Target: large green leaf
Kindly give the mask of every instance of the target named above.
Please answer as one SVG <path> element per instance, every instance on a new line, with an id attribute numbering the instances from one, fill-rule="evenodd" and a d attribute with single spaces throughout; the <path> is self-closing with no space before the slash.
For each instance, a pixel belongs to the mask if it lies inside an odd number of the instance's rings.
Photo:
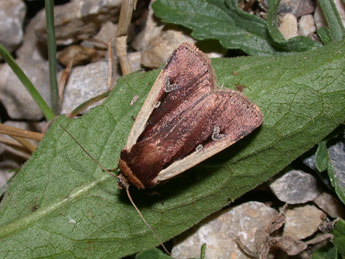
<path id="1" fill-rule="evenodd" d="M 63 117 L 54 122 L 31 159 L 23 167 L 13 181 L 1 204 L 0 217 L 0 254 L 6 258 L 65 257 L 115 258 L 130 254 L 159 244 L 131 206 L 124 192 L 117 189 L 115 179 L 101 171 L 58 124 L 66 126 L 86 149 L 107 168 L 115 168 L 133 121 L 159 71 L 147 73 L 135 73 L 121 79 L 105 103 L 79 119 L 69 120 Z M 245 95 L 260 107 L 264 115 L 264 123 L 259 129 L 233 146 L 176 178 L 151 190 L 138 191 L 132 188 L 132 195 L 148 222 L 163 240 L 167 240 L 190 227 L 251 189 L 267 180 L 321 140 L 345 119 L 345 56 L 345 46 L 343 42 L 328 45 L 315 51 L 288 57 L 249 57 L 230 59 L 217 59 L 212 62 L 216 72 L 219 85 L 234 88 L 241 86 Z M 131 107 L 130 102 L 135 95 L 139 95 L 138 101 Z"/>

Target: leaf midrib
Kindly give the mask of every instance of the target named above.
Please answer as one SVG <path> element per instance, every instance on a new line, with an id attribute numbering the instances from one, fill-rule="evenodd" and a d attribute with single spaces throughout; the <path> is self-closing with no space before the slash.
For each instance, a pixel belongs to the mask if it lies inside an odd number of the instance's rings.
<path id="1" fill-rule="evenodd" d="M 105 174 L 103 176 L 96 180 L 79 187 L 70 192 L 65 198 L 57 202 L 53 201 L 50 206 L 45 206 L 44 208 L 36 210 L 36 211 L 15 221 L 0 227 L 0 239 L 12 233 L 22 229 L 33 223 L 38 221 L 42 218 L 50 214 L 69 203 L 79 198 L 99 184 L 104 182 L 112 176 Z"/>

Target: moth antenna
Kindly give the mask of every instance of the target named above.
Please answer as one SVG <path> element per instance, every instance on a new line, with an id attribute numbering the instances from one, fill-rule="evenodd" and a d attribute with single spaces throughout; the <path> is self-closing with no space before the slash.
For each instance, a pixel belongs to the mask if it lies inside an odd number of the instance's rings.
<path id="1" fill-rule="evenodd" d="M 169 255 L 170 255 L 170 253 L 164 245 L 162 241 L 156 233 L 152 228 L 147 222 L 146 220 L 134 202 L 130 194 L 129 190 L 129 186 L 128 184 L 124 186 L 126 191 L 126 193 L 132 205 L 135 209 L 143 221 L 144 223 L 153 234 L 162 247 L 165 252 Z"/>
<path id="2" fill-rule="evenodd" d="M 149 229 L 160 244 L 165 252 L 169 255 L 170 255 L 169 251 L 167 249 L 164 245 L 162 241 L 156 233 L 148 223 L 134 202 L 130 194 L 129 189 L 129 184 L 128 184 L 126 179 L 123 179 L 122 173 L 118 176 L 114 175 L 111 171 L 107 169 L 96 159 L 83 147 L 80 143 L 65 127 L 60 124 L 59 124 L 63 129 L 78 145 L 88 156 L 91 160 L 95 162 L 101 169 L 110 175 L 114 177 L 118 178 L 119 181 L 121 186 L 125 188 L 127 196 L 130 201 L 130 202 L 135 209 L 138 214 L 148 228 Z"/>
<path id="3" fill-rule="evenodd" d="M 68 135 L 74 140 L 83 151 L 87 154 L 89 158 L 93 161 L 104 171 L 110 175 L 116 178 L 117 176 L 111 172 L 111 171 L 107 169 L 96 159 L 83 147 L 80 143 L 66 128 L 60 124 L 59 124 Z"/>

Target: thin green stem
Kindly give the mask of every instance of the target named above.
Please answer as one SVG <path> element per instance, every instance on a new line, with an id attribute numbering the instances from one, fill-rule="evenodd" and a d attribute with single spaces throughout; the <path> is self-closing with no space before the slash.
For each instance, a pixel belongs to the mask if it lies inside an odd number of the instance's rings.
<path id="1" fill-rule="evenodd" d="M 54 1 L 52 0 L 45 0 L 46 20 L 47 29 L 48 37 L 48 48 L 49 70 L 50 79 L 51 95 L 51 99 L 52 107 L 53 111 L 57 114 L 59 114 L 59 99 L 57 79 L 56 72 L 56 44 L 54 24 Z"/>

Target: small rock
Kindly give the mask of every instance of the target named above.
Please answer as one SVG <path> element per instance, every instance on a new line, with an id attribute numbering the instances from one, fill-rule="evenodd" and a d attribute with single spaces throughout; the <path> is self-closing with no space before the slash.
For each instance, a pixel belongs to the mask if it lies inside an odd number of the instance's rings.
<path id="1" fill-rule="evenodd" d="M 115 38 L 117 31 L 117 29 L 118 25 L 111 22 L 112 21 L 107 21 L 109 22 L 104 23 L 98 33 L 89 40 L 87 39 L 83 41 L 81 45 L 89 47 L 93 47 L 103 49 L 107 49 L 107 45 L 110 40 L 111 43 L 113 47 L 115 43 Z M 133 41 L 136 33 L 135 30 L 135 26 L 131 22 L 128 29 L 127 42 L 129 42 Z"/>
<path id="2" fill-rule="evenodd" d="M 189 36 L 180 31 L 168 27 L 160 23 L 155 19 L 152 7 L 150 3 L 148 16 L 145 28 L 136 38 L 132 44 L 133 48 L 137 50 L 142 51 L 141 64 L 146 67 L 152 68 L 156 68 L 162 65 L 167 59 L 173 50 L 174 50 L 183 42 L 190 42 L 194 43 L 195 41 Z"/>
<path id="3" fill-rule="evenodd" d="M 132 44 L 132 46 L 135 50 L 142 51 L 146 49 L 148 47 L 150 39 L 157 36 L 163 29 L 164 28 L 164 24 L 160 23 L 154 16 L 153 10 L 152 7 L 152 3 L 150 3 L 149 8 L 149 9 L 144 30 L 139 33 L 136 37 Z"/>
<path id="4" fill-rule="evenodd" d="M 5 1 L 0 1 L 0 43 L 10 52 L 14 51 L 23 40 L 23 26 L 22 26 L 26 13 L 26 6 L 22 0 L 9 0 Z"/>
<path id="5" fill-rule="evenodd" d="M 311 0 L 301 0 L 299 5 L 296 11 L 294 14 L 297 18 L 305 15 L 312 14 L 313 14 L 316 8 L 316 4 L 315 1 Z"/>
<path id="6" fill-rule="evenodd" d="M 113 22 L 117 22 L 122 2 L 121 0 L 109 0 L 105 1 L 93 0 L 75 0 L 66 4 L 57 6 L 54 7 L 56 41 L 58 45 L 69 45 L 83 39 L 88 38 L 96 34 L 100 29 L 102 24 L 108 21 L 112 20 Z M 38 15 L 41 17 L 40 21 L 36 26 L 36 32 L 39 38 L 45 42 L 47 37 L 45 19 L 45 11 L 41 10 Z"/>
<path id="7" fill-rule="evenodd" d="M 41 21 L 42 17 L 38 15 L 35 16 L 35 17 L 31 19 L 25 29 L 25 32 L 23 42 L 19 49 L 17 49 L 16 54 L 18 58 L 24 58 L 42 61 L 42 60 L 46 60 L 48 59 L 47 54 L 47 50 L 46 43 L 43 44 L 37 37 L 35 28 L 38 24 L 43 22 Z"/>
<path id="8" fill-rule="evenodd" d="M 131 70 L 132 72 L 141 70 L 141 52 L 130 52 L 132 53 L 128 53 L 128 61 L 130 65 Z"/>
<path id="9" fill-rule="evenodd" d="M 279 237 L 271 238 L 271 242 L 274 244 L 274 248 L 278 248 L 285 252 L 286 254 L 290 256 L 294 256 L 298 255 L 302 252 L 307 248 L 307 245 L 303 242 L 295 239 L 289 236 L 281 236 L 283 237 Z M 279 258 L 281 257 L 276 257 Z"/>
<path id="10" fill-rule="evenodd" d="M 316 30 L 316 29 L 313 16 L 311 15 L 305 15 L 301 17 L 298 24 L 299 26 L 299 34 L 303 36 L 310 37 Z"/>
<path id="11" fill-rule="evenodd" d="M 248 258 L 238 246 L 233 237 L 240 239 L 243 244 L 252 251 L 256 251 L 256 235 L 257 230 L 267 227 L 267 225 L 271 223 L 272 218 L 278 214 L 275 210 L 259 202 L 249 202 L 238 206 L 224 210 L 210 217 L 199 224 L 190 231 L 187 232 L 175 239 L 175 245 L 172 250 L 172 257 L 177 258 L 200 258 L 200 248 L 203 243 L 206 243 L 206 258 Z"/>
<path id="12" fill-rule="evenodd" d="M 73 60 L 73 66 L 82 65 L 86 64 L 91 62 L 92 58 L 97 55 L 97 51 L 93 48 L 89 48 L 78 45 L 72 45 L 65 48 L 60 52 L 57 54 L 59 62 L 66 67 L 70 61 Z"/>
<path id="13" fill-rule="evenodd" d="M 326 214 L 321 211 L 314 206 L 310 205 L 303 205 L 305 206 L 296 207 L 292 209 L 287 209 L 285 216 L 286 216 L 284 228 L 283 235 L 289 236 L 295 239 L 300 240 L 304 239 L 314 234 L 318 229 L 318 227 L 323 221 L 326 217 Z"/>
<path id="14" fill-rule="evenodd" d="M 330 216 L 333 218 L 345 218 L 345 209 L 343 204 L 335 197 L 328 193 L 324 192 L 323 191 L 314 201 L 314 203 L 325 212 Z"/>
<path id="15" fill-rule="evenodd" d="M 297 17 L 303 16 L 304 15 L 313 13 L 315 9 L 315 3 L 311 0 L 281 0 L 279 4 L 278 11 L 278 13 L 282 14 L 283 13 L 291 13 L 295 15 Z"/>
<path id="16" fill-rule="evenodd" d="M 286 13 L 288 14 L 283 15 L 280 20 L 280 24 L 279 29 L 282 34 L 286 40 L 287 40 L 296 36 L 298 36 L 297 18 L 291 13 Z"/>
<path id="17" fill-rule="evenodd" d="M 141 59 L 141 63 L 144 67 L 153 68 L 158 68 L 167 60 L 170 55 L 181 43 L 186 42 L 195 43 L 194 39 L 179 28 L 172 26 L 168 26 L 161 23 L 154 16 L 152 6 L 150 5 L 145 28 L 142 32 L 139 33 L 132 44 L 132 47 L 138 51 L 142 51 Z M 215 46 L 217 47 L 216 51 L 212 49 L 213 53 L 208 53 L 207 49 L 204 49 L 202 45 L 198 45 L 208 56 L 217 57 L 224 56 L 226 50 L 219 46 Z"/>
<path id="18" fill-rule="evenodd" d="M 5 107 L 9 115 L 13 119 L 17 119 L 40 120 L 43 116 L 43 114 L 32 97 L 8 65 L 6 64 L 0 67 L 0 99 Z M 50 104 L 50 87 L 49 80 L 48 63 L 46 62 L 23 58 L 16 59 L 16 61 L 21 68 L 47 103 Z"/>
<path id="19" fill-rule="evenodd" d="M 278 199 L 289 204 L 298 204 L 303 203 L 314 200 L 320 193 L 322 191 L 318 185 L 316 179 L 312 175 L 299 170 L 291 170 L 280 177 L 275 179 L 270 185 L 271 189 Z"/>
<path id="20" fill-rule="evenodd" d="M 72 112 L 75 108 L 84 102 L 98 95 L 107 91 L 107 61 L 104 60 L 84 66 L 81 66 L 73 68 L 71 73 L 69 76 L 68 82 L 65 88 L 61 111 L 63 113 L 68 113 Z"/>
<path id="21" fill-rule="evenodd" d="M 118 25 L 111 22 L 112 21 L 107 21 L 109 22 L 104 23 L 99 31 L 92 39 L 93 39 L 92 43 L 94 47 L 103 48 L 103 49 L 107 49 L 107 44 L 109 40 L 112 44 L 113 47 Z M 131 25 L 130 28 L 132 28 Z"/>
<path id="22" fill-rule="evenodd" d="M 148 48 L 142 52 L 141 60 L 141 64 L 146 67 L 151 68 L 157 68 L 161 66 L 169 57 L 172 52 L 183 42 L 190 42 L 195 43 L 191 38 L 180 31 L 169 30 L 167 31 L 163 31 L 155 37 L 150 40 Z"/>
<path id="23" fill-rule="evenodd" d="M 311 169 L 315 171 L 317 171 L 317 170 L 315 162 L 315 156 L 316 158 L 315 154 L 314 154 L 307 156 L 303 158 L 303 163 Z"/>

